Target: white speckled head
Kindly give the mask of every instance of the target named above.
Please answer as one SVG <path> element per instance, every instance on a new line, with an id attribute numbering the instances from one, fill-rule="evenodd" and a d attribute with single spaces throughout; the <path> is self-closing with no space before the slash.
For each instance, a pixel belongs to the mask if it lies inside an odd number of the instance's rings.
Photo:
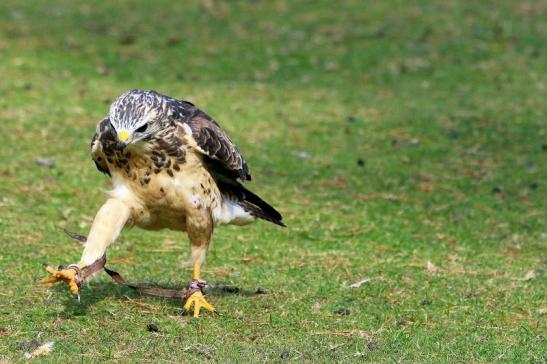
<path id="1" fill-rule="evenodd" d="M 154 91 L 130 90 L 117 98 L 111 106 L 109 112 L 109 118 L 111 123 L 118 134 L 119 139 L 125 142 L 129 142 L 142 139 L 148 135 L 161 129 L 161 123 L 167 115 L 168 109 L 167 103 L 171 99 Z"/>

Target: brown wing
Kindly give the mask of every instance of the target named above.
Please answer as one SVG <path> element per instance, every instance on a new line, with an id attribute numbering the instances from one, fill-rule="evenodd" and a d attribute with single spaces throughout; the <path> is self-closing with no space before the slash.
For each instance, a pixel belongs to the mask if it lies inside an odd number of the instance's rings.
<path id="1" fill-rule="evenodd" d="M 243 181 L 252 179 L 246 162 L 237 147 L 228 136 L 214 120 L 202 111 L 196 108 L 184 121 L 192 131 L 192 136 L 195 140 L 201 153 L 212 159 L 211 163 L 226 170 L 232 176 L 238 177 Z"/>

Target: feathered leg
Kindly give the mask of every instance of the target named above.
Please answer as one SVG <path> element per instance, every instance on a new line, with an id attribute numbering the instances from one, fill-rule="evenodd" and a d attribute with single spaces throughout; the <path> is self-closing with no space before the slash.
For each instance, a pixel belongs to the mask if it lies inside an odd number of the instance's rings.
<path id="1" fill-rule="evenodd" d="M 128 219 L 130 214 L 130 208 L 126 203 L 120 200 L 111 198 L 100 208 L 95 218 L 93 223 L 79 263 L 60 270 L 50 267 L 46 269 L 52 276 L 43 280 L 42 283 L 47 284 L 52 284 L 61 281 L 65 282 L 69 287 L 73 294 L 78 294 L 80 282 L 79 277 L 80 270 L 92 264 L 104 255 L 108 246 L 115 241 Z"/>
<path id="2" fill-rule="evenodd" d="M 208 311 L 213 312 L 215 311 L 214 307 L 205 300 L 203 289 L 207 282 L 201 279 L 201 267 L 204 262 L 209 245 L 213 229 L 213 223 L 210 215 L 203 214 L 198 216 L 192 216 L 187 218 L 187 230 L 191 247 L 193 270 L 193 278 L 190 287 L 190 292 L 183 308 L 187 313 L 194 307 L 193 317 L 199 317 L 200 307 Z"/>

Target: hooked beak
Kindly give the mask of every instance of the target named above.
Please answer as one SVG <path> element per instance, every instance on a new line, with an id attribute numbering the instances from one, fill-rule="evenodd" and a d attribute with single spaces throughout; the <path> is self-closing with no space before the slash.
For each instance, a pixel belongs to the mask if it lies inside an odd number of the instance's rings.
<path id="1" fill-rule="evenodd" d="M 125 130 L 121 130 L 123 131 L 119 131 L 117 135 L 118 139 L 118 146 L 120 149 L 124 149 L 127 146 L 129 138 L 129 133 Z"/>

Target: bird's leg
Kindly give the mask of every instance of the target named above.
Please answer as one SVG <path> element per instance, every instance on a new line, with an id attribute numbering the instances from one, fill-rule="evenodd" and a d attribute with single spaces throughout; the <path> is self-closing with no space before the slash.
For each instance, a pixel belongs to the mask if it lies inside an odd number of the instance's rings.
<path id="1" fill-rule="evenodd" d="M 193 278 L 189 287 L 189 291 L 186 302 L 183 308 L 185 312 L 190 312 L 192 305 L 194 308 L 193 317 L 199 317 L 200 308 L 203 308 L 208 311 L 215 312 L 215 308 L 207 302 L 204 296 L 204 287 L 206 286 L 207 282 L 201 279 L 201 267 L 205 259 L 212 231 L 212 222 L 205 220 L 199 220 L 199 222 L 206 222 L 206 228 L 198 228 L 199 225 L 187 225 L 188 234 L 190 239 L 192 257 L 193 271 Z"/>
<path id="2" fill-rule="evenodd" d="M 189 291 L 186 302 L 184 306 L 184 311 L 189 313 L 193 305 L 194 307 L 193 317 L 199 317 L 200 308 L 203 307 L 206 311 L 214 312 L 215 310 L 213 306 L 207 302 L 204 296 L 204 287 L 206 286 L 207 282 L 201 279 L 200 270 L 206 254 L 207 246 L 198 246 L 192 245 L 193 276 L 192 282 L 189 287 Z"/>
<path id="3" fill-rule="evenodd" d="M 124 202 L 120 200 L 111 198 L 100 208 L 95 218 L 93 223 L 79 263 L 70 265 L 66 268 L 62 268 L 56 269 L 48 266 L 47 270 L 52 276 L 41 281 L 45 284 L 51 284 L 62 281 L 67 284 L 74 295 L 78 294 L 79 288 L 81 284 L 81 270 L 91 265 L 96 261 L 102 258 L 108 246 L 116 239 L 129 218 L 130 212 L 129 206 Z"/>

